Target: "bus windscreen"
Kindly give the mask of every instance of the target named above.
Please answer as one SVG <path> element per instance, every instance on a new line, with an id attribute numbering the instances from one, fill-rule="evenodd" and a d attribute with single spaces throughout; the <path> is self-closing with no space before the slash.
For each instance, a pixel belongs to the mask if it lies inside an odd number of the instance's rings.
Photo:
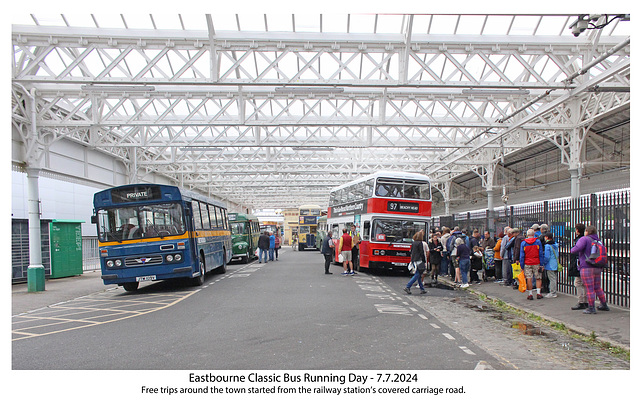
<path id="1" fill-rule="evenodd" d="M 409 220 L 376 219 L 373 221 L 371 241 L 382 242 L 411 243 L 414 234 L 421 230 L 427 231 L 427 226 L 426 222 Z"/>
<path id="2" fill-rule="evenodd" d="M 185 226 L 182 207 L 179 203 L 158 203 L 160 204 L 142 205 L 101 209 L 97 210 L 99 238 L 100 242 L 117 241 L 145 238 L 161 237 L 185 234 Z"/>

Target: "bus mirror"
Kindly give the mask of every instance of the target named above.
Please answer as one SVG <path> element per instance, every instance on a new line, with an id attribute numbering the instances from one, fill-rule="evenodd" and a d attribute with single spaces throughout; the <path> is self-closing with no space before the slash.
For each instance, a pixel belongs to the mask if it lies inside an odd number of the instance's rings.
<path id="1" fill-rule="evenodd" d="M 91 223 L 93 224 L 97 224 L 98 222 L 97 215 L 92 215 L 91 218 Z"/>

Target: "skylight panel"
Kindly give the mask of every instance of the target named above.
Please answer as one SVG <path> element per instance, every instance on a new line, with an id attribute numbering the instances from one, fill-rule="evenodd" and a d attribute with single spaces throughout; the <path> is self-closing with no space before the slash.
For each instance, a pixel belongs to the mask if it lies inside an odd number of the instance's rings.
<path id="1" fill-rule="evenodd" d="M 375 14 L 351 14 L 350 18 L 349 29 L 349 33 L 360 33 L 373 34 L 374 30 L 375 20 Z M 378 24 L 378 33 L 380 33 L 381 23 L 379 17 Z M 345 30 L 346 32 L 346 25 Z"/>
<path id="2" fill-rule="evenodd" d="M 236 21 L 236 15 L 228 13 L 217 13 L 215 12 L 210 15 L 212 19 L 214 30 L 215 28 L 216 33 L 222 31 L 237 31 L 238 29 Z M 240 22 L 242 23 L 242 19 Z"/>
<path id="3" fill-rule="evenodd" d="M 204 30 L 204 31 L 208 30 L 205 14 L 181 14 L 182 19 L 186 30 Z"/>
<path id="4" fill-rule="evenodd" d="M 154 29 L 151 19 L 149 14 L 127 14 L 123 14 L 128 29 Z M 124 28 L 124 23 L 122 22 L 122 18 L 120 14 L 118 14 L 119 28 Z M 103 19 L 98 19 L 99 24 L 100 22 Z"/>
<path id="5" fill-rule="evenodd" d="M 485 35 L 506 35 L 512 22 L 513 16 L 502 16 L 490 15 L 487 20 L 483 33 Z"/>
<path id="6" fill-rule="evenodd" d="M 347 14 L 322 14 L 322 32 L 338 33 L 342 33 L 346 32 L 347 20 Z"/>
<path id="7" fill-rule="evenodd" d="M 401 15 L 379 14 L 378 18 L 377 29 L 377 33 L 390 34 L 402 34 L 403 20 L 403 16 Z M 371 15 L 371 26 L 373 27 L 373 23 L 375 19 L 375 15 Z M 373 28 L 371 29 L 371 33 Z"/>
<path id="8" fill-rule="evenodd" d="M 458 24 L 458 15 L 434 15 L 433 20 L 431 25 L 431 29 L 430 34 L 441 35 L 449 35 L 454 33 Z"/>
<path id="9" fill-rule="evenodd" d="M 539 22 L 540 16 L 516 16 L 510 31 L 510 35 L 533 35 Z"/>
<path id="10" fill-rule="evenodd" d="M 268 28 L 269 32 L 292 32 L 292 18 L 291 14 L 287 14 L 281 13 L 283 14 L 267 14 L 267 18 Z"/>
<path id="11" fill-rule="evenodd" d="M 165 14 L 163 13 L 157 14 L 153 13 L 153 19 L 155 23 L 157 29 L 166 30 L 182 30 L 182 26 L 178 14 Z"/>
<path id="12" fill-rule="evenodd" d="M 265 32 L 265 27 L 264 14 L 251 13 L 249 14 L 241 14 L 239 15 L 241 27 L 242 31 L 258 32 Z"/>
<path id="13" fill-rule="evenodd" d="M 120 14 L 112 14 L 108 13 L 106 14 L 93 14 L 94 17 L 98 24 L 100 28 L 113 29 L 120 29 L 125 28 Z M 148 15 L 145 17 L 148 19 Z"/>
<path id="14" fill-rule="evenodd" d="M 558 36 L 563 34 L 565 30 L 569 30 L 568 27 L 571 23 L 567 21 L 569 16 L 544 16 L 541 21 L 537 30 L 536 35 L 551 36 Z"/>
<path id="15" fill-rule="evenodd" d="M 431 15 L 414 15 L 412 34 L 428 34 L 430 26 L 432 17 Z"/>
<path id="16" fill-rule="evenodd" d="M 35 18 L 40 26 L 66 26 L 64 20 L 60 14 L 51 15 L 39 14 L 34 14 Z M 34 20 L 30 17 L 25 20 L 26 24 L 31 25 L 35 24 Z"/>
<path id="17" fill-rule="evenodd" d="M 88 27 L 95 28 L 95 24 L 93 20 L 89 14 L 79 14 L 73 13 L 67 14 L 65 13 L 64 15 L 70 26 L 76 28 L 83 28 Z M 42 23 L 40 17 L 37 14 L 36 17 L 41 25 Z M 121 28 L 124 25 L 120 24 Z M 61 22 L 62 20 L 61 16 L 60 18 Z"/>
<path id="18" fill-rule="evenodd" d="M 456 34 L 467 35 L 480 35 L 485 24 L 486 16 L 475 16 L 462 15 L 458 23 Z"/>
<path id="19" fill-rule="evenodd" d="M 320 32 L 320 18 L 319 14 L 295 14 L 296 22 L 296 32 Z"/>

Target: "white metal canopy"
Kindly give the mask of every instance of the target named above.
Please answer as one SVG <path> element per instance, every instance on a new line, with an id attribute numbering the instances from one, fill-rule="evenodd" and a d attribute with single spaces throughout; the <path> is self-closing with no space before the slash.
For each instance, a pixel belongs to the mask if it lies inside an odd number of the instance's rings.
<path id="1" fill-rule="evenodd" d="M 424 173 L 437 183 L 445 201 L 472 195 L 464 184 L 472 172 L 485 194 L 500 186 L 521 187 L 523 171 L 505 166 L 529 150 L 531 160 L 547 145 L 556 150 L 551 169 L 578 177 L 587 172 L 589 162 L 613 168 L 629 168 L 628 130 L 630 101 L 630 22 L 622 15 L 296 15 L 119 15 L 119 19 L 100 15 L 26 15 L 12 26 L 12 119 L 23 145 L 23 154 L 14 156 L 14 163 L 36 164 L 49 144 L 62 138 L 109 154 L 126 165 L 133 183 L 154 172 L 180 185 L 214 195 L 247 209 L 285 208 L 313 202 L 326 208 L 330 188 L 381 169 Z M 588 28 L 577 37 L 572 34 L 571 24 L 589 20 Z M 540 182 L 554 182 L 547 170 L 535 173 Z"/>

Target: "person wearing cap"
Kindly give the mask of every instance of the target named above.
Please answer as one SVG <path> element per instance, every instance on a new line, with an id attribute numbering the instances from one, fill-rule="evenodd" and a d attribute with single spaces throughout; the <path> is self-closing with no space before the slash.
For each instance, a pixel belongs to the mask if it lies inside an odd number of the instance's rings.
<path id="1" fill-rule="evenodd" d="M 545 224 L 541 224 L 540 227 L 541 236 L 543 236 L 547 233 L 550 232 L 549 225 Z"/>
<path id="2" fill-rule="evenodd" d="M 537 238 L 541 235 L 540 225 L 536 223 L 537 224 L 533 224 L 530 229 L 532 229 L 534 232 L 534 237 Z"/>

